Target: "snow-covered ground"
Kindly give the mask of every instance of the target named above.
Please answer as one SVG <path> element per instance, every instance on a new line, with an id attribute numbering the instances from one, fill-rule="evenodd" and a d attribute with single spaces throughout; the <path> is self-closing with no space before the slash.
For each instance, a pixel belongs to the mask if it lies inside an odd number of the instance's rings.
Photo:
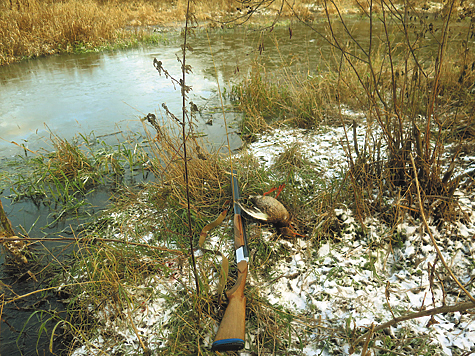
<path id="1" fill-rule="evenodd" d="M 364 231 L 349 210 L 338 208 L 335 212 L 342 227 L 339 241 L 322 241 L 316 252 L 312 241 L 302 238 L 267 241 L 277 249 L 284 244 L 291 253 L 291 257 L 279 262 L 270 274 L 276 277 L 266 283 L 250 277 L 248 283 L 256 288 L 271 304 L 282 306 L 295 315 L 319 321 L 320 324 L 342 329 L 348 325 L 360 332 L 391 320 L 394 316 L 457 303 L 467 299 L 444 271 L 439 260 L 436 267 L 446 292 L 436 276 L 431 287 L 429 270 L 436 261 L 436 251 L 422 222 L 407 219 L 393 231 L 375 218 L 366 219 Z M 169 280 L 156 276 L 142 286 L 131 286 L 129 291 L 143 296 L 143 306 L 140 310 L 124 308 L 122 318 L 107 319 L 107 308 L 95 312 L 98 319 L 103 319 L 102 328 L 90 343 L 75 350 L 74 356 L 100 354 L 99 349 L 108 353 L 121 352 L 128 353 L 141 350 L 139 336 L 144 344 L 157 347 L 167 336 L 166 323 L 172 311 L 162 296 L 174 285 Z M 407 339 L 407 345 L 396 349 L 396 355 L 416 355 L 420 347 L 426 345 L 425 351 L 432 350 L 434 355 L 467 355 L 475 352 L 475 318 L 474 314 L 455 312 L 435 316 L 433 320 L 428 316 L 402 322 L 384 331 L 392 341 Z M 309 161 L 315 163 L 326 177 L 331 178 L 340 173 L 346 165 L 344 146 L 346 134 L 353 143 L 352 132 L 345 133 L 342 128 L 325 128 L 318 131 L 280 129 L 264 134 L 247 148 L 263 165 L 271 167 L 277 156 L 288 146 L 298 142 Z M 465 217 L 463 221 L 430 228 L 445 259 L 459 280 L 474 295 L 473 280 L 475 276 L 475 194 L 471 192 L 457 192 L 460 208 Z M 321 341 L 321 330 L 316 328 L 305 337 L 306 344 L 294 350 L 296 355 L 349 355 L 351 345 L 343 338 Z M 377 339 L 367 355 L 389 354 L 383 341 Z M 208 239 L 207 246 L 224 246 L 215 235 Z M 255 336 L 248 333 L 246 347 L 242 354 L 247 355 Z M 390 246 L 386 243 L 397 233 L 401 244 Z M 108 345 L 107 334 L 112 339 L 124 341 L 112 346 Z M 408 342 L 413 337 L 423 340 L 419 344 Z M 269 238 L 271 233 L 263 231 L 264 238 Z M 136 329 L 129 327 L 132 319 Z M 359 347 L 354 355 L 362 353 Z M 365 138 L 359 135 L 358 143 Z"/>
<path id="2" fill-rule="evenodd" d="M 370 328 L 372 323 L 376 325 L 384 323 L 393 318 L 387 304 L 385 293 L 389 289 L 389 303 L 396 315 L 442 306 L 442 291 L 439 285 L 430 290 L 428 267 L 436 260 L 436 254 L 428 235 L 419 224 L 401 224 L 398 231 L 406 237 L 402 248 L 387 251 L 374 248 L 375 243 L 389 231 L 375 220 L 365 221 L 369 232 L 365 235 L 357 234 L 358 225 L 349 211 L 338 210 L 337 215 L 343 223 L 343 239 L 338 242 L 327 241 L 320 245 L 316 259 L 305 240 L 284 241 L 293 251 L 291 260 L 279 265 L 274 274 L 281 276 L 275 283 L 266 286 L 261 290 L 271 303 L 284 306 L 295 313 L 318 318 L 330 325 L 343 327 L 350 318 L 352 326 Z M 396 337 L 400 332 L 412 336 L 429 335 L 429 342 L 437 345 L 441 355 L 459 354 L 463 351 L 475 351 L 475 325 L 474 318 L 466 314 L 455 313 L 435 316 L 437 324 L 427 327 L 430 316 L 420 318 L 400 323 L 389 331 L 389 335 Z M 442 234 L 434 230 L 439 245 L 443 250 L 444 257 L 463 285 L 467 283 L 474 277 L 475 226 L 470 223 L 454 227 L 450 234 Z M 351 345 L 343 344 L 309 345 L 305 347 L 304 355 L 324 355 L 347 354 Z M 461 295 L 448 295 L 445 299 L 447 306 L 459 302 Z M 406 355 L 417 354 L 408 347 Z M 446 286 L 453 284 L 445 279 Z M 470 208 L 470 218 L 475 217 Z"/>
<path id="3" fill-rule="evenodd" d="M 313 131 L 309 131 L 301 129 L 276 129 L 271 132 L 259 135 L 258 141 L 251 143 L 248 147 L 249 152 L 260 160 L 261 164 L 266 167 L 270 167 L 274 164 L 277 157 L 287 149 L 294 145 L 298 145 L 300 151 L 308 161 L 316 165 L 316 169 L 321 171 L 324 176 L 328 179 L 332 179 L 339 174 L 347 167 L 347 161 L 344 149 L 347 150 L 346 137 L 347 134 L 349 142 L 353 142 L 353 130 L 346 131 L 342 128 L 328 127 L 323 127 Z M 357 138 L 360 145 L 364 140 L 364 134 L 360 130 Z"/>
<path id="4" fill-rule="evenodd" d="M 343 225 L 343 239 L 337 242 L 329 241 L 323 243 L 318 251 L 318 259 L 311 253 L 308 241 L 299 239 L 294 241 L 281 241 L 294 250 L 291 262 L 279 265 L 275 274 L 284 276 L 262 290 L 270 302 L 285 306 L 294 312 L 307 315 L 311 309 L 316 319 L 321 318 L 330 324 L 343 326 L 350 318 L 357 327 L 369 327 L 387 322 L 393 318 L 386 299 L 386 291 L 389 290 L 389 303 L 396 316 L 409 312 L 416 312 L 442 306 L 444 296 L 439 282 L 431 290 L 429 280 L 429 267 L 434 264 L 437 254 L 429 236 L 421 221 L 407 221 L 396 227 L 404 242 L 402 247 L 374 247 L 391 235 L 390 229 L 376 219 L 365 220 L 366 234 L 357 233 L 361 228 L 352 215 L 351 211 L 337 209 L 335 213 Z M 336 128 L 323 128 L 316 132 L 280 129 L 261 135 L 258 141 L 250 145 L 249 151 L 261 160 L 262 164 L 270 167 L 287 146 L 299 144 L 307 159 L 317 165 L 326 177 L 332 178 L 348 165 L 345 153 L 348 146 L 346 142 L 353 143 L 353 131 Z M 440 229 L 430 227 L 444 258 L 464 286 L 475 278 L 475 194 L 467 192 L 457 192 L 460 208 L 465 216 L 464 223 L 460 221 L 452 225 L 446 224 Z M 429 343 L 435 344 L 440 355 L 461 354 L 465 352 L 475 352 L 475 318 L 469 314 L 455 313 L 434 316 L 437 323 L 427 327 L 430 316 L 399 323 L 388 331 L 393 338 L 402 333 L 414 336 L 427 335 Z M 306 345 L 304 355 L 325 355 L 348 354 L 350 345 L 329 343 L 325 345 Z M 463 293 L 445 295 L 445 305 L 454 305 L 464 297 Z M 447 288 L 458 290 L 452 281 L 448 278 L 443 281 Z M 358 130 L 357 142 L 362 145 L 365 136 Z M 473 163 L 473 157 L 462 157 L 463 161 Z M 415 351 L 408 347 L 404 354 L 413 355 Z"/>

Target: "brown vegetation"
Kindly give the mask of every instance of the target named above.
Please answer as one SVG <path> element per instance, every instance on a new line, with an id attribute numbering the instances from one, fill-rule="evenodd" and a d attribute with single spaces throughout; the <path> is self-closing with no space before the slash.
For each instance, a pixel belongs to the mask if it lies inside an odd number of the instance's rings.
<path id="1" fill-rule="evenodd" d="M 79 46 L 95 47 L 121 40 L 137 37 L 141 38 L 145 33 L 144 29 L 148 26 L 171 24 L 175 21 L 183 21 L 186 8 L 186 2 L 180 0 L 171 4 L 164 1 L 156 1 L 150 2 L 78 0 L 57 1 L 51 0 L 46 2 L 35 0 L 0 0 L 0 65 L 7 64 L 25 57 L 33 57 L 63 52 L 72 52 Z M 229 10 L 229 0 L 217 0 L 201 5 L 197 5 L 197 13 L 203 13 L 198 19 L 209 19 L 212 14 L 212 9 L 225 11 Z M 138 31 L 127 31 L 128 27 L 142 30 Z"/>
<path id="2" fill-rule="evenodd" d="M 180 26 L 185 18 L 186 0 L 173 1 L 157 0 L 148 1 L 144 0 L 135 1 L 127 0 L 48 0 L 44 1 L 34 0 L 0 0 L 0 65 L 8 64 L 26 57 L 34 57 L 57 53 L 72 52 L 85 47 L 90 49 L 105 45 L 143 39 L 150 31 L 150 26 Z M 253 13 L 252 9 L 257 6 L 261 9 L 255 13 L 265 19 L 272 21 L 280 17 L 291 17 L 295 15 L 305 21 L 313 21 L 318 14 L 323 14 L 324 1 L 310 2 L 303 0 L 295 1 L 291 4 L 281 1 L 266 1 L 257 3 L 234 0 L 214 0 L 210 1 L 196 1 L 191 7 L 196 20 L 208 23 L 212 26 L 222 25 L 232 18 L 237 23 L 244 22 Z M 364 6 L 356 0 L 342 0 L 336 2 L 342 12 L 360 13 L 365 11 Z M 255 15 L 252 21 L 257 21 Z"/>
<path id="3" fill-rule="evenodd" d="M 112 41 L 117 35 L 115 31 L 126 23 L 125 13 L 121 12 L 119 7 L 104 7 L 91 0 L 82 1 L 74 0 L 64 3 L 59 2 L 41 3 L 35 0 L 11 1 L 10 6 L 4 2 L 3 10 L 0 14 L 0 37 L 2 41 L 0 45 L 0 64 L 8 64 L 22 57 L 31 57 L 56 53 L 62 51 L 71 52 L 74 46 L 81 42 L 86 42 L 98 45 L 105 41 Z"/>
<path id="4" fill-rule="evenodd" d="M 348 142 L 349 178 L 351 182 L 347 196 L 353 196 L 357 215 L 362 217 L 385 212 L 392 225 L 402 216 L 392 209 L 414 211 L 415 193 L 409 154 L 415 156 L 423 198 L 430 202 L 428 210 L 437 221 L 449 220 L 455 217 L 453 194 L 466 175 L 458 175 L 454 169 L 465 139 L 469 138 L 474 129 L 473 111 L 474 103 L 473 97 L 475 68 L 473 48 L 467 39 L 473 36 L 473 9 L 455 0 L 433 12 L 428 8 L 394 2 L 390 6 L 371 8 L 360 20 L 368 25 L 367 38 L 358 38 L 352 28 L 351 18 L 343 15 L 336 2 L 330 1 L 326 10 L 326 28 L 308 25 L 332 46 L 334 55 L 325 57 L 326 67 L 312 75 L 293 73 L 287 67 L 275 78 L 267 74 L 261 62 L 254 65 L 249 77 L 232 91 L 240 100 L 240 108 L 247 114 L 242 124 L 242 131 L 250 137 L 271 125 L 279 125 L 284 122 L 303 128 L 313 128 L 325 122 L 349 123 L 343 111 L 347 108 L 365 114 L 367 128 L 357 129 L 357 120 L 353 123 L 354 137 L 357 131 L 367 129 L 365 142 Z M 395 193 L 397 201 L 404 204 L 394 206 L 388 203 L 387 197 Z M 446 152 L 445 146 L 451 142 L 456 148 L 451 152 Z M 367 4 L 361 4 L 361 11 L 365 11 Z"/>

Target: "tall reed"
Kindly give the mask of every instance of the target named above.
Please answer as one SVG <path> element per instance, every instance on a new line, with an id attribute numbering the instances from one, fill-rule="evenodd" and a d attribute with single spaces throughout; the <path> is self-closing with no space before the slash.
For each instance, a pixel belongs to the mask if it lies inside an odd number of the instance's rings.
<path id="1" fill-rule="evenodd" d="M 467 46 L 466 41 L 457 41 L 448 34 L 457 27 L 457 18 L 472 13 L 466 9 L 457 8 L 458 2 L 453 0 L 446 3 L 438 15 L 441 20 L 432 22 L 426 10 L 416 11 L 409 2 L 399 6 L 391 2 L 378 4 L 377 8 L 370 2 L 361 4 L 369 23 L 369 42 L 361 43 L 353 37 L 345 19 L 334 2 L 327 2 L 327 8 L 335 10 L 338 15 L 333 17 L 327 10 L 327 18 L 332 44 L 342 52 L 342 68 L 354 74 L 355 80 L 350 84 L 358 95 L 362 108 L 367 114 L 370 126 L 375 121 L 376 127 L 369 126 L 365 142 L 347 146 L 350 150 L 354 146 L 353 155 L 349 155 L 350 175 L 359 213 L 364 215 L 376 209 L 382 212 L 387 211 L 390 221 L 399 215 L 392 210 L 400 208 L 387 203 L 389 197 L 396 197 L 405 209 L 413 209 L 416 194 L 410 156 L 415 156 L 418 177 L 426 207 L 436 221 L 452 219 L 456 205 L 453 196 L 462 178 L 454 169 L 454 163 L 457 158 L 458 150 L 448 156 L 444 146 L 454 137 L 447 131 L 452 124 L 472 112 L 473 98 L 461 101 L 456 97 L 466 97 L 474 85 L 463 81 L 475 74 L 468 67 L 474 57 L 474 46 Z M 459 28 L 463 36 L 469 36 L 471 31 L 470 26 Z M 348 82 L 341 80 L 338 88 L 348 88 Z M 344 35 L 337 35 L 336 28 L 344 26 Z M 434 40 L 436 44 L 433 51 L 424 49 L 430 46 Z M 376 23 L 382 23 L 382 31 L 376 32 Z"/>
<path id="2" fill-rule="evenodd" d="M 186 8 L 186 1 L 182 0 L 173 3 L 158 1 L 128 1 L 72 0 L 60 1 L 52 0 L 48 1 L 30 0 L 1 0 L 0 5 L 0 60 L 0 66 L 27 57 L 35 57 L 57 53 L 72 52 L 80 48 L 92 48 L 139 38 L 146 38 L 151 31 L 147 26 L 169 25 L 181 20 L 185 16 Z M 209 2 L 204 2 L 196 5 L 199 11 L 196 16 L 201 19 L 209 19 L 214 18 L 210 12 L 215 11 L 223 12 L 230 9 L 231 4 L 230 0 L 216 0 Z"/>

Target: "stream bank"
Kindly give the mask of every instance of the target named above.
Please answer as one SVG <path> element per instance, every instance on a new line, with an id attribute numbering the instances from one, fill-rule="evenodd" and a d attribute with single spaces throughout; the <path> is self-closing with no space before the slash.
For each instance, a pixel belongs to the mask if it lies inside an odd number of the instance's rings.
<path id="1" fill-rule="evenodd" d="M 426 305 L 424 295 L 433 293 L 432 304 L 450 299 L 443 289 L 430 284 L 425 273 L 436 262 L 435 253 L 422 262 L 416 262 L 413 251 L 423 255 L 433 251 L 417 213 L 416 200 L 398 200 L 396 205 L 384 190 L 381 195 L 368 193 L 374 180 L 381 186 L 393 178 L 377 179 L 378 164 L 371 162 L 371 157 L 385 158 L 368 149 L 379 147 L 386 150 L 385 142 L 369 122 L 365 112 L 360 112 L 351 129 L 341 115 L 345 107 L 339 106 L 340 117 L 327 117 L 328 122 L 340 122 L 341 129 L 330 147 L 325 139 L 315 146 L 305 145 L 306 131 L 292 143 L 279 141 L 281 137 L 291 138 L 293 133 L 270 126 L 283 117 L 261 110 L 254 110 L 254 114 L 264 116 L 264 127 L 280 136 L 269 141 L 253 132 L 257 146 L 270 146 L 278 158 L 260 162 L 262 154 L 246 150 L 234 159 L 244 186 L 243 195 L 259 194 L 283 182 L 288 185 L 281 198 L 293 213 L 298 231 L 309 238 L 284 241 L 272 228 L 250 224 L 253 274 L 247 291 L 249 339 L 246 348 L 258 353 L 348 353 L 351 338 L 369 327 L 373 319 L 377 322 L 391 318 L 380 299 L 367 314 L 360 310 L 367 304 L 363 295 L 382 296 L 386 280 L 404 297 L 396 301 L 400 307 L 416 309 Z M 205 353 L 224 310 L 213 289 L 220 260 L 204 253 L 197 261 L 204 290 L 199 296 L 192 286 L 189 264 L 184 256 L 188 248 L 184 187 L 192 188 L 192 222 L 196 233 L 219 213 L 229 195 L 227 172 L 229 161 L 203 149 L 191 139 L 189 163 L 192 180 L 184 183 L 183 166 L 176 149 L 182 145 L 172 129 L 170 135 L 164 135 L 168 118 L 157 111 L 155 103 L 154 111 L 145 109 L 138 117 L 153 112 L 163 119 L 148 141 L 151 145 L 149 165 L 157 181 L 138 191 L 123 189 L 112 210 L 100 217 L 98 225 L 75 253 L 73 267 L 67 269 L 63 282 L 75 281 L 79 283 L 65 292 L 66 285 L 58 285 L 62 292 L 70 296 L 68 307 L 82 321 L 92 321 L 69 329 L 75 342 L 83 344 L 75 352 L 95 352 L 95 347 L 134 354 L 150 348 L 172 354 L 190 354 L 200 346 Z M 270 63 L 259 67 L 265 69 L 272 66 L 272 61 L 285 72 L 289 64 L 313 62 L 306 78 L 327 76 L 328 72 L 314 64 L 309 48 L 320 47 L 322 39 L 316 34 L 283 28 L 279 38 L 289 38 L 283 62 L 281 52 L 266 56 Z M 410 350 L 411 354 L 471 350 L 470 329 L 466 319 L 454 315 L 453 319 L 437 320 L 442 326 L 428 345 L 425 338 L 417 338 Z M 448 255 L 463 267 L 459 272 L 464 283 L 470 283 L 468 272 L 472 263 L 470 238 L 473 226 L 468 222 L 458 229 L 444 224 L 443 229 L 455 233 L 460 242 L 451 249 L 451 239 L 442 239 Z M 397 347 L 405 353 L 405 340 L 417 332 L 413 324 L 399 329 L 388 341 L 381 333 L 373 349 Z M 329 176 L 307 153 L 325 150 L 318 160 L 346 157 L 350 173 L 333 168 Z M 231 225 L 228 221 L 209 241 L 211 247 L 230 252 Z M 272 87 L 271 76 L 263 69 L 257 89 L 265 89 L 271 84 L 269 93 L 285 99 L 293 96 L 284 84 Z M 238 43 L 234 62 L 228 60 L 229 48 L 225 46 L 212 53 L 221 54 L 226 67 L 244 72 L 242 43 Z M 274 38 L 267 38 L 265 43 L 259 38 L 251 46 L 250 54 L 267 55 Z M 454 319 L 465 333 L 461 343 L 449 332 L 443 333 Z M 288 102 L 267 94 L 268 108 L 285 109 Z M 422 136 L 404 126 L 400 136 L 416 140 Z M 351 132 L 358 131 L 358 124 L 368 129 L 361 134 L 362 141 L 351 139 Z M 364 214 L 376 214 L 383 209 L 382 220 L 365 221 Z M 161 83 L 148 89 L 152 94 L 173 85 Z M 103 338 L 103 330 L 115 330 L 110 339 Z M 210 65 L 204 75 L 219 77 Z M 461 212 L 471 221 L 470 210 L 454 210 L 454 214 Z M 306 317 L 306 333 L 300 332 L 301 320 Z M 207 106 L 196 95 L 197 109 Z M 469 191 L 463 208 L 472 206 Z M 408 223 L 409 229 L 387 222 Z M 407 285 L 399 283 L 401 277 L 411 281 Z M 208 112 L 197 110 L 199 120 Z M 333 128 L 318 133 L 324 138 Z M 389 221 L 388 216 L 395 211 L 393 217 L 401 220 Z M 362 153 L 352 156 L 350 147 Z M 236 272 L 231 270 L 229 288 Z M 360 298 L 362 305 L 349 303 Z M 321 319 L 336 327 L 329 329 Z M 174 111 L 182 108 L 178 99 Z M 364 199 L 350 199 L 361 193 Z M 414 298 L 415 287 L 422 291 Z M 451 202 L 457 203 L 459 190 Z M 230 127 L 223 121 L 223 132 Z M 151 54 L 143 62 L 151 63 Z M 207 320 L 202 330 L 200 320 Z M 207 48 L 204 38 L 200 46 Z M 422 332 L 431 332 L 426 325 Z M 231 38 L 230 47 L 237 42 Z M 358 277 L 346 279 L 347 274 Z M 366 283 L 375 289 L 366 289 Z M 327 343 L 336 338 L 338 342 Z"/>

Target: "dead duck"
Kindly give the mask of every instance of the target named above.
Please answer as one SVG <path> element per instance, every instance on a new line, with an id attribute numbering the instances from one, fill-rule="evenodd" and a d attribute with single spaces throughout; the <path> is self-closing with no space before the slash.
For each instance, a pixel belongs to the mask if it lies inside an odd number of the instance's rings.
<path id="1" fill-rule="evenodd" d="M 250 196 L 249 199 L 253 204 L 256 210 L 250 210 L 249 215 L 258 220 L 265 221 L 273 224 L 277 226 L 285 226 L 289 225 L 290 221 L 290 215 L 284 205 L 275 198 L 267 195 L 260 195 L 256 196 Z"/>
<path id="2" fill-rule="evenodd" d="M 239 203 L 242 209 L 246 214 L 255 219 L 264 222 L 271 223 L 276 226 L 279 231 L 279 233 L 286 237 L 294 237 L 299 234 L 292 230 L 291 221 L 291 217 L 288 211 L 282 203 L 276 199 L 286 184 L 282 184 L 278 188 L 274 188 L 262 195 L 250 196 L 249 199 L 252 203 L 254 207 L 246 207 Z M 278 192 L 275 199 L 268 194 L 278 189 Z"/>

